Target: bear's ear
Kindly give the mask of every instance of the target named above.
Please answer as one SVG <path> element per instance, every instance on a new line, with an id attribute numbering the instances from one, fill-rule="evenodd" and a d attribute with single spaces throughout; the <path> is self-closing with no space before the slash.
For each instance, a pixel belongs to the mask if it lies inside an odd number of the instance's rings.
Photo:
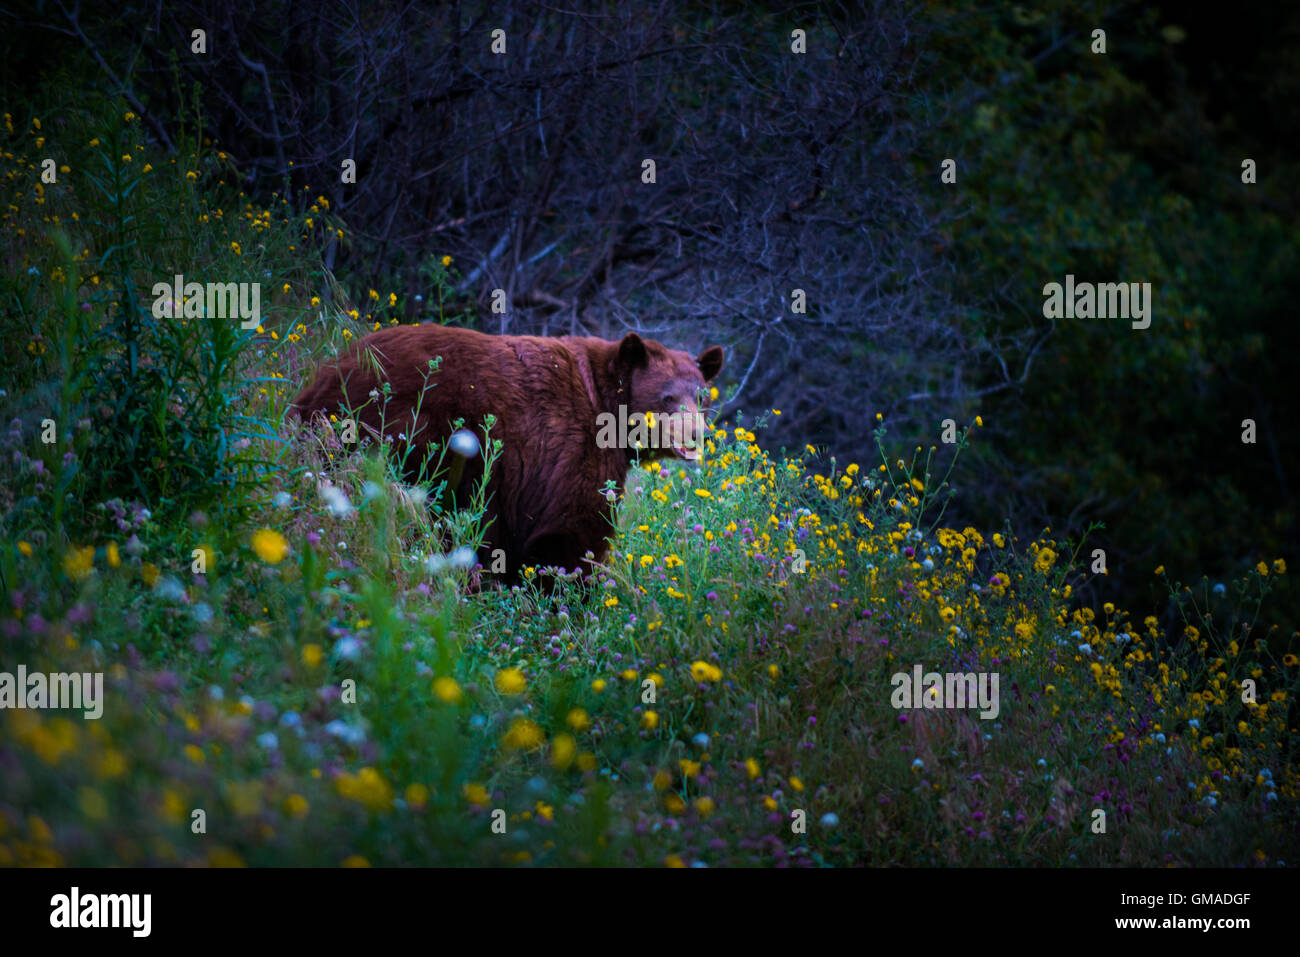
<path id="1" fill-rule="evenodd" d="M 648 363 L 648 356 L 645 343 L 636 332 L 629 332 L 623 337 L 618 346 L 617 355 L 617 362 L 620 367 L 630 370 L 645 367 Z"/>
<path id="2" fill-rule="evenodd" d="M 721 370 L 724 359 L 724 353 L 721 347 L 716 345 L 706 349 L 697 357 L 696 362 L 705 381 L 710 383 Z"/>

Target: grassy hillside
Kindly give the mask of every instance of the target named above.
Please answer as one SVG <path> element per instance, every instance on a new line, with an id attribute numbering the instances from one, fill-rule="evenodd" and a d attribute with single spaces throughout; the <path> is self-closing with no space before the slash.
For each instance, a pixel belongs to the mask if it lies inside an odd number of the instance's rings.
<path id="1" fill-rule="evenodd" d="M 284 406 L 317 362 L 403 309 L 396 294 L 337 288 L 318 261 L 322 233 L 347 229 L 320 205 L 298 220 L 242 199 L 220 151 L 193 139 L 175 164 L 134 143 L 135 116 L 113 112 L 7 119 L 3 333 L 18 348 L 6 372 L 0 672 L 104 672 L 104 717 L 11 708 L 0 713 L 0 863 L 776 865 L 1276 865 L 1297 855 L 1296 636 L 1268 626 L 1266 596 L 1286 566 L 1279 560 L 1234 583 L 1154 581 L 1181 612 L 1172 631 L 1142 610 L 1080 608 L 1071 595 L 1092 572 L 1088 545 L 944 525 L 947 474 L 930 474 L 933 449 L 885 460 L 885 421 L 855 464 L 763 449 L 763 416 L 715 424 L 702 468 L 650 462 L 634 471 L 608 562 L 588 587 L 469 587 L 476 516 L 443 511 L 437 491 L 399 486 L 391 456 L 284 424 Z M 179 271 L 198 281 L 262 283 L 262 327 L 252 331 L 213 316 L 155 318 L 151 288 Z M 893 675 L 922 672 L 997 673 L 1001 695 L 995 719 L 957 708 L 896 708 Z M 48 137 L 67 172 L 53 185 L 39 182 Z M 981 441 L 979 419 L 962 432 L 961 447 Z"/>

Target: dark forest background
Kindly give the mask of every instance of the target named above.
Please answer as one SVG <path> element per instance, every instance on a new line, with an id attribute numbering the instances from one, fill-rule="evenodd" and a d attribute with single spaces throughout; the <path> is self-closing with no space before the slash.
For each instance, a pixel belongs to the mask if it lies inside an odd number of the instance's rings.
<path id="1" fill-rule="evenodd" d="M 727 413 L 777 410 L 763 444 L 827 446 L 842 461 L 870 461 L 875 413 L 883 413 L 898 452 L 939 443 L 941 420 L 984 418 L 972 455 L 955 473 L 954 521 L 1074 536 L 1101 521 L 1089 544 L 1107 549 L 1109 571 L 1083 597 L 1150 607 L 1159 563 L 1180 579 L 1225 578 L 1278 555 L 1295 560 L 1297 455 L 1294 306 L 1300 294 L 1296 246 L 1300 124 L 1300 6 L 1268 3 L 1214 7 L 1124 2 L 795 4 L 654 2 L 633 4 L 132 3 L 35 3 L 0 10 L 0 99 L 17 115 L 38 104 L 48 123 L 94 94 L 123 94 L 160 145 L 177 143 L 179 118 L 198 102 L 204 131 L 231 161 L 214 171 L 264 206 L 277 191 L 305 210 L 321 195 L 348 231 L 323 251 L 334 278 L 320 293 L 362 302 L 368 289 L 402 290 L 407 317 L 457 322 L 493 332 L 618 336 L 632 328 L 686 349 L 717 341 L 729 348 Z M 1041 287 L 1072 272 L 1079 280 L 1151 282 L 1155 298 L 1152 327 L 1137 332 L 1125 320 L 1045 320 Z M 438 303 L 426 292 L 449 255 L 456 296 Z M 1278 609 L 1300 622 L 1300 603 L 1290 589 Z M 193 29 L 207 30 L 207 55 L 189 52 Z M 491 53 L 491 30 L 506 31 L 507 56 Z M 807 54 L 790 53 L 793 29 L 807 31 Z M 957 160 L 957 183 L 940 182 L 944 159 Z M 1258 423 L 1258 443 L 1242 444 L 1244 418 Z M 1106 30 L 1106 54 L 1090 52 L 1093 29 Z M 1258 182 L 1242 184 L 1242 160 L 1256 161 Z M 491 312 L 491 290 L 505 290 L 507 313 Z M 339 180 L 346 158 L 357 160 L 356 184 Z M 641 183 L 644 159 L 656 161 L 657 183 Z M 790 309 L 794 289 L 807 294 L 806 315 Z"/>

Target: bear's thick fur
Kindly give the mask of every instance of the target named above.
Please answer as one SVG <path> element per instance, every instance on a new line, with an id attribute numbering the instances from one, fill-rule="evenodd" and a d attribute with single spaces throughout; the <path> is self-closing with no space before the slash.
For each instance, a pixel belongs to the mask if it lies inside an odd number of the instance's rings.
<path id="1" fill-rule="evenodd" d="M 443 444 L 459 419 L 483 441 L 483 418 L 489 413 L 497 418 L 490 437 L 502 441 L 502 454 L 490 475 L 486 541 L 479 557 L 490 570 L 495 548 L 504 550 L 507 580 L 513 580 L 524 565 L 586 569 L 585 553 L 603 559 L 612 527 L 610 505 L 602 492 L 609 481 L 620 494 L 636 449 L 599 447 L 597 439 L 604 418 L 648 411 L 663 415 L 697 413 L 700 393 L 722 368 L 723 349 L 712 345 L 696 358 L 630 332 L 619 341 L 587 337 L 495 336 L 455 327 L 422 325 L 391 327 L 366 336 L 335 363 L 324 366 L 293 402 L 293 409 L 306 421 L 318 413 L 342 415 L 349 408 L 361 424 L 392 438 L 396 447 L 414 449 L 407 459 L 407 480 L 415 479 L 429 443 Z M 694 459 L 704 436 L 678 434 L 673 448 L 642 450 L 641 458 L 665 454 Z M 467 464 L 458 488 L 469 490 L 482 474 L 481 455 Z"/>

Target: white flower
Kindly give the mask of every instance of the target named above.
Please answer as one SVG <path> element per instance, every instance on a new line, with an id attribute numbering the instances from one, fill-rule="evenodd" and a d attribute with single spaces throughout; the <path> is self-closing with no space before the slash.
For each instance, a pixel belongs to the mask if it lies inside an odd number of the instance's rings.
<path id="1" fill-rule="evenodd" d="M 323 485 L 320 489 L 320 494 L 325 501 L 330 512 L 337 517 L 344 517 L 350 514 L 353 509 L 349 499 L 344 491 L 336 486 L 332 485 Z"/>
<path id="2" fill-rule="evenodd" d="M 168 602 L 181 603 L 185 602 L 187 598 L 184 586 L 175 578 L 169 575 L 163 575 L 158 578 L 154 587 L 155 594 L 161 599 Z"/>
<path id="3" fill-rule="evenodd" d="M 257 737 L 257 743 L 263 748 L 267 750 L 275 750 L 278 746 L 278 738 L 273 732 L 267 731 Z"/>
<path id="4" fill-rule="evenodd" d="M 336 719 L 329 722 L 325 728 L 326 733 L 336 737 L 345 737 L 348 733 L 348 725 L 340 719 Z"/>
<path id="5" fill-rule="evenodd" d="M 351 744 L 359 744 L 365 740 L 365 733 L 362 728 L 350 725 L 339 719 L 335 719 L 326 725 L 325 731 L 329 734 Z"/>
<path id="6" fill-rule="evenodd" d="M 334 655 L 339 658 L 345 660 L 355 660 L 359 657 L 361 650 L 361 643 L 351 636 L 347 636 L 339 639 L 336 643 L 333 650 Z"/>
<path id="7" fill-rule="evenodd" d="M 286 508 L 292 503 L 292 496 L 288 493 L 284 491 L 279 491 L 273 498 L 273 503 L 276 508 Z"/>
<path id="8" fill-rule="evenodd" d="M 463 569 L 471 569 L 476 562 L 477 558 L 475 551 L 471 548 L 467 546 L 460 546 L 451 552 L 448 557 L 448 561 L 452 567 Z"/>
<path id="9" fill-rule="evenodd" d="M 476 435 L 471 430 L 463 429 L 454 433 L 449 439 L 448 446 L 454 453 L 468 459 L 478 456 L 480 449 L 480 444 Z"/>

